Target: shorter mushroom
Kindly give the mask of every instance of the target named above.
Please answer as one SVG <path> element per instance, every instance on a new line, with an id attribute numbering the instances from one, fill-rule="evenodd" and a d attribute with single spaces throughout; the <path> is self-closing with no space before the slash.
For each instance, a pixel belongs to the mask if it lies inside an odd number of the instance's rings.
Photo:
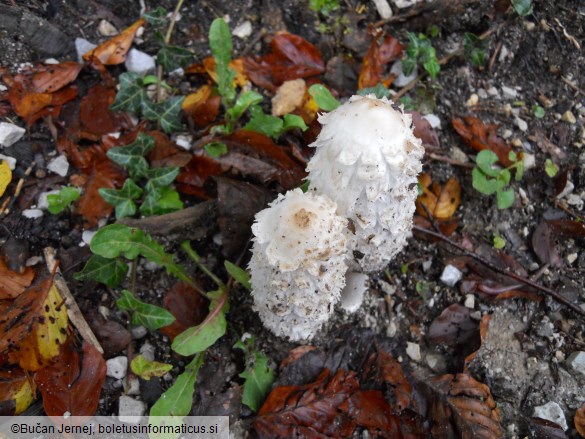
<path id="1" fill-rule="evenodd" d="M 249 264 L 254 305 L 264 325 L 277 335 L 296 341 L 311 338 L 329 318 L 345 284 L 347 250 L 347 220 L 336 214 L 337 205 L 327 197 L 295 189 L 278 197 L 269 207 L 256 215 L 256 221 L 252 228 L 254 239 L 252 259 Z"/>

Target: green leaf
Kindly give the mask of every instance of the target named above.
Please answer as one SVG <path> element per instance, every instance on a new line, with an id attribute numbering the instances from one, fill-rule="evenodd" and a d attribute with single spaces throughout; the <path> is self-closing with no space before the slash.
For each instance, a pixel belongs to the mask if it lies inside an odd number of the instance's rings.
<path id="1" fill-rule="evenodd" d="M 513 202 L 514 202 L 515 196 L 513 189 L 509 189 L 507 190 L 503 190 L 499 191 L 496 193 L 497 199 L 497 205 L 499 209 L 505 209 L 511 206 L 512 206 Z"/>
<path id="2" fill-rule="evenodd" d="M 228 149 L 226 145 L 224 143 L 220 142 L 211 142 L 213 143 L 209 143 L 204 146 L 205 151 L 209 154 L 209 156 L 214 158 L 218 158 L 228 153 Z"/>
<path id="3" fill-rule="evenodd" d="M 194 56 L 192 52 L 181 47 L 164 45 L 157 54 L 157 63 L 163 67 L 168 72 L 184 67 L 190 64 Z"/>
<path id="4" fill-rule="evenodd" d="M 404 110 L 416 110 L 417 106 L 413 99 L 409 96 L 404 96 L 400 98 L 399 102 L 404 106 Z"/>
<path id="5" fill-rule="evenodd" d="M 144 157 L 155 145 L 154 139 L 150 136 L 146 135 L 143 133 L 139 133 L 135 142 L 123 147 L 115 147 L 108 150 L 107 155 L 111 160 L 120 165 L 127 168 L 132 178 L 135 179 L 145 176 L 149 167 L 147 162 Z"/>
<path id="6" fill-rule="evenodd" d="M 182 129 L 182 126 L 180 118 L 180 113 L 182 109 L 182 104 L 185 98 L 184 96 L 173 96 L 160 103 L 156 103 L 151 101 L 144 101 L 142 110 L 144 117 L 149 120 L 158 122 L 163 130 L 168 133 L 176 132 Z"/>
<path id="7" fill-rule="evenodd" d="M 235 281 L 239 283 L 245 288 L 250 291 L 251 291 L 250 277 L 248 273 L 243 269 L 227 260 L 225 260 L 224 265 L 226 269 L 230 276 L 234 278 Z"/>
<path id="8" fill-rule="evenodd" d="M 303 131 L 307 130 L 308 128 L 302 117 L 292 114 L 287 114 L 283 116 L 284 125 L 283 126 L 283 131 L 286 131 L 297 128 Z"/>
<path id="9" fill-rule="evenodd" d="M 203 353 L 195 357 L 187 366 L 182 374 L 178 376 L 174 384 L 166 391 L 160 397 L 152 407 L 150 411 L 150 416 L 187 416 L 192 409 L 193 396 L 198 373 L 203 363 Z"/>
<path id="10" fill-rule="evenodd" d="M 487 175 L 492 177 L 496 177 L 500 174 L 501 170 L 492 167 L 498 160 L 497 155 L 493 151 L 489 150 L 483 150 L 478 153 L 476 159 L 476 163 L 483 173 Z"/>
<path id="11" fill-rule="evenodd" d="M 116 95 L 114 102 L 111 106 L 110 109 L 114 111 L 128 111 L 139 115 L 145 102 L 150 101 L 143 86 L 141 80 L 141 76 L 135 72 L 127 72 L 121 74 L 119 77 L 119 89 Z"/>
<path id="12" fill-rule="evenodd" d="M 434 25 L 433 24 L 430 28 L 428 33 L 430 37 L 434 38 L 438 36 L 440 32 L 440 28 L 438 26 Z"/>
<path id="13" fill-rule="evenodd" d="M 143 302 L 134 297 L 131 292 L 127 290 L 123 290 L 120 298 L 116 302 L 119 309 L 128 311 L 132 313 L 131 323 L 135 326 L 143 326 L 150 330 L 155 330 L 171 324 L 175 321 L 175 317 L 168 311 L 164 308 Z"/>
<path id="14" fill-rule="evenodd" d="M 169 186 L 175 179 L 179 173 L 179 167 L 165 167 L 163 168 L 157 168 L 149 169 L 146 174 L 148 181 L 145 186 L 146 191 L 150 191 Z"/>
<path id="15" fill-rule="evenodd" d="M 542 119 L 545 115 L 545 111 L 544 108 L 538 105 L 535 105 L 532 107 L 534 116 L 538 119 Z"/>
<path id="16" fill-rule="evenodd" d="M 302 191 L 304 193 L 305 193 L 309 190 L 310 186 L 310 182 L 311 181 L 307 180 L 303 182 L 299 187 Z"/>
<path id="17" fill-rule="evenodd" d="M 472 171 L 472 184 L 473 188 L 482 193 L 486 195 L 490 195 L 495 193 L 499 187 L 497 180 L 493 179 L 488 179 L 487 177 L 479 168 L 475 167 Z"/>
<path id="18" fill-rule="evenodd" d="M 511 2 L 514 9 L 518 15 L 524 17 L 533 13 L 533 4 L 532 0 L 512 0 Z"/>
<path id="19" fill-rule="evenodd" d="M 101 197 L 107 202 L 116 208 L 115 214 L 117 219 L 120 219 L 125 217 L 134 215 L 136 212 L 136 206 L 133 200 L 138 199 L 142 194 L 143 190 L 134 183 L 133 179 L 127 179 L 124 184 L 124 186 L 120 190 L 105 188 L 100 188 L 98 191 Z"/>
<path id="20" fill-rule="evenodd" d="M 227 325 L 223 308 L 225 301 L 225 291 L 219 298 L 211 301 L 209 313 L 205 320 L 199 325 L 191 327 L 184 331 L 175 338 L 171 346 L 174 351 L 182 355 L 188 356 L 203 351 L 216 342 L 221 337 L 225 334 Z"/>
<path id="21" fill-rule="evenodd" d="M 436 79 L 437 76 L 440 71 L 440 65 L 437 59 L 433 56 L 427 61 L 422 64 L 424 68 L 433 80 Z"/>
<path id="22" fill-rule="evenodd" d="M 255 412 L 257 412 L 265 398 L 269 392 L 274 381 L 275 377 L 274 371 L 268 366 L 268 358 L 263 354 L 254 350 L 251 354 L 252 358 L 248 359 L 246 370 L 242 372 L 239 376 L 245 380 L 242 398 L 242 402 Z"/>
<path id="23" fill-rule="evenodd" d="M 332 12 L 339 8 L 339 0 L 309 0 L 309 8 L 315 12 L 319 12 L 326 16 L 328 16 Z"/>
<path id="24" fill-rule="evenodd" d="M 309 93 L 313 98 L 319 107 L 321 109 L 325 111 L 331 111 L 336 109 L 340 104 L 339 100 L 337 100 L 325 86 L 321 84 L 314 84 L 308 89 Z"/>
<path id="25" fill-rule="evenodd" d="M 409 41 L 405 49 L 406 57 L 416 61 L 419 55 L 420 44 L 419 39 L 415 34 L 411 32 L 407 32 L 407 37 Z"/>
<path id="26" fill-rule="evenodd" d="M 154 361 L 149 361 L 142 355 L 138 355 L 132 359 L 130 366 L 133 373 L 138 376 L 148 381 L 153 377 L 161 377 L 173 369 L 173 365 Z"/>
<path id="27" fill-rule="evenodd" d="M 224 20 L 220 18 L 216 18 L 211 25 L 209 33 L 209 43 L 211 51 L 216 63 L 216 67 L 218 83 L 218 90 L 223 99 L 224 108 L 231 108 L 236 96 L 233 80 L 235 76 L 235 72 L 228 66 L 231 60 L 232 46 L 233 48 L 230 29 Z"/>
<path id="28" fill-rule="evenodd" d="M 80 190 L 74 187 L 65 187 L 60 190 L 58 194 L 51 194 L 47 195 L 48 211 L 52 214 L 58 214 L 66 209 L 74 202 L 80 198 Z"/>
<path id="29" fill-rule="evenodd" d="M 545 171 L 547 175 L 551 178 L 553 178 L 558 173 L 559 169 L 551 160 L 552 159 L 546 159 L 545 164 Z"/>
<path id="30" fill-rule="evenodd" d="M 143 16 L 147 22 L 151 25 L 156 28 L 164 26 L 166 23 L 167 10 L 161 6 L 154 10 L 146 13 Z"/>
<path id="31" fill-rule="evenodd" d="M 104 258 L 98 255 L 92 255 L 80 272 L 74 274 L 74 278 L 79 281 L 91 280 L 99 282 L 113 288 L 120 284 L 126 277 L 128 270 L 128 265 L 118 258 L 110 259 Z"/>
<path id="32" fill-rule="evenodd" d="M 183 203 L 180 199 L 179 193 L 175 190 L 169 187 L 163 187 L 165 188 L 158 189 L 148 192 L 141 205 L 140 212 L 145 216 L 165 214 L 177 211 L 183 209 Z"/>
<path id="33" fill-rule="evenodd" d="M 408 77 L 412 74 L 416 66 L 416 59 L 409 57 L 407 57 L 402 60 L 402 70 L 404 75 Z"/>
<path id="34" fill-rule="evenodd" d="M 514 166 L 515 166 L 515 180 L 520 182 L 524 174 L 524 167 L 525 167 L 523 158 L 522 160 L 521 158 Z"/>
<path id="35" fill-rule="evenodd" d="M 260 103 L 263 99 L 262 95 L 254 91 L 249 90 L 243 93 L 239 96 L 233 107 L 228 109 L 226 112 L 226 117 L 228 121 L 232 123 L 238 120 L 245 111 L 251 106 Z"/>
<path id="36" fill-rule="evenodd" d="M 390 96 L 390 90 L 380 83 L 379 83 L 374 87 L 368 87 L 358 91 L 357 94 L 360 95 L 364 96 L 370 94 L 374 94 L 378 99 L 383 98 L 389 98 Z"/>
<path id="37" fill-rule="evenodd" d="M 163 247 L 159 244 L 149 235 L 140 229 L 126 226 L 122 224 L 112 224 L 101 228 L 93 238 L 90 244 L 90 248 L 93 253 L 109 259 L 123 256 L 128 259 L 132 260 L 141 255 L 149 260 L 166 269 L 168 273 L 188 283 L 193 283 L 185 273 L 183 268 L 174 262 L 174 256 L 165 252 Z"/>
<path id="38" fill-rule="evenodd" d="M 244 129 L 261 133 L 271 137 L 276 138 L 283 132 L 284 124 L 283 120 L 277 117 L 261 113 L 259 114 L 254 114 L 251 119 L 244 127 Z"/>
<path id="39" fill-rule="evenodd" d="M 499 236 L 495 235 L 493 238 L 493 247 L 496 249 L 500 250 L 504 248 L 506 244 L 506 241 L 502 238 Z"/>

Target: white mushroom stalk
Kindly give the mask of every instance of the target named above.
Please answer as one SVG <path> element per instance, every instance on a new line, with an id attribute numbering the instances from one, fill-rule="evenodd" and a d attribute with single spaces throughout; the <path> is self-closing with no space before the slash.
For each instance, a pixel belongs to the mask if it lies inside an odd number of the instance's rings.
<path id="1" fill-rule="evenodd" d="M 411 116 L 393 108 L 391 101 L 368 96 L 355 96 L 332 112 L 320 115 L 319 120 L 324 127 L 313 145 L 318 149 L 308 165 L 310 187 L 314 192 L 328 196 L 337 203 L 337 214 L 352 221 L 355 232 L 350 245 L 353 254 L 349 263 L 352 269 L 368 272 L 380 270 L 405 246 L 407 238 L 411 235 L 412 222 L 417 194 L 417 176 L 422 169 L 421 160 L 425 152 L 420 140 L 413 135 Z"/>
<path id="2" fill-rule="evenodd" d="M 278 336 L 287 337 L 293 341 L 311 338 L 329 318 L 345 284 L 347 250 L 347 220 L 336 214 L 336 204 L 326 197 L 295 189 L 277 198 L 269 207 L 256 215 L 256 221 L 252 228 L 254 235 L 253 255 L 249 265 L 254 302 L 263 324 Z"/>

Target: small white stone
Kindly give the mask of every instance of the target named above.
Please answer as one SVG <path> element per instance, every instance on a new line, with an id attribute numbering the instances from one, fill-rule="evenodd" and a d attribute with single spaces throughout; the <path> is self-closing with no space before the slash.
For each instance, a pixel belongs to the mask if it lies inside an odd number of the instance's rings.
<path id="1" fill-rule="evenodd" d="M 57 59 L 53 58 L 49 58 L 45 60 L 44 63 L 48 65 L 53 65 L 60 64 L 60 63 Z"/>
<path id="2" fill-rule="evenodd" d="M 508 139 L 513 135 L 513 131 L 509 129 L 505 129 L 502 133 L 502 138 L 507 139 Z"/>
<path id="3" fill-rule="evenodd" d="M 423 271 L 426 272 L 431 269 L 433 261 L 431 257 L 430 259 L 423 261 L 422 264 Z"/>
<path id="4" fill-rule="evenodd" d="M 99 24 L 98 27 L 98 32 L 103 36 L 113 36 L 118 34 L 119 32 L 113 24 L 104 19 L 102 19 Z"/>
<path id="5" fill-rule="evenodd" d="M 26 260 L 25 265 L 26 267 L 30 267 L 38 265 L 39 263 L 43 261 L 43 258 L 39 256 L 32 256 Z"/>
<path id="6" fill-rule="evenodd" d="M 462 150 L 458 147 L 453 145 L 451 147 L 449 155 L 451 159 L 461 163 L 465 163 L 469 162 L 469 158 L 467 154 Z"/>
<path id="7" fill-rule="evenodd" d="M 535 168 L 536 164 L 535 156 L 532 154 L 526 153 L 523 153 L 523 159 L 524 167 L 525 171 Z"/>
<path id="8" fill-rule="evenodd" d="M 83 62 L 83 55 L 88 52 L 97 47 L 98 46 L 94 44 L 83 38 L 76 38 L 75 41 L 75 45 L 77 54 L 78 62 Z"/>
<path id="9" fill-rule="evenodd" d="M 470 317 L 475 320 L 480 321 L 482 318 L 481 310 L 480 312 L 479 310 L 472 313 L 470 313 Z"/>
<path id="10" fill-rule="evenodd" d="M 498 60 L 499 62 L 503 62 L 508 56 L 510 52 L 509 51 L 505 45 L 502 45 L 499 55 Z"/>
<path id="11" fill-rule="evenodd" d="M 134 377 L 130 378 L 132 379 L 125 380 L 124 385 L 125 391 L 127 395 L 140 395 L 140 382 L 138 378 Z"/>
<path id="12" fill-rule="evenodd" d="M 5 147 L 11 146 L 19 140 L 20 140 L 26 131 L 25 129 L 13 124 L 5 122 L 0 122 L 0 146 Z"/>
<path id="13" fill-rule="evenodd" d="M 180 147 L 186 150 L 190 150 L 193 142 L 193 136 L 189 134 L 178 134 L 175 139 L 175 143 Z"/>
<path id="14" fill-rule="evenodd" d="M 177 12 L 174 20 L 175 22 L 179 22 L 182 18 L 182 14 L 179 12 Z M 169 12 L 167 15 L 167 18 L 170 19 L 173 17 L 173 12 Z"/>
<path id="15" fill-rule="evenodd" d="M 148 361 L 154 361 L 155 357 L 155 350 L 154 346 L 147 342 L 145 342 L 141 347 L 139 350 L 140 354 L 144 356 L 144 358 Z"/>
<path id="16" fill-rule="evenodd" d="M 387 0 L 373 0 L 377 11 L 380 16 L 383 20 L 389 19 L 393 15 L 392 10 Z"/>
<path id="17" fill-rule="evenodd" d="M 119 404 L 119 409 L 118 413 L 119 421 L 132 424 L 137 424 L 141 421 L 142 417 L 145 413 L 147 407 L 145 403 L 137 400 L 129 396 L 125 395 L 121 395 L 118 400 Z"/>
<path id="18" fill-rule="evenodd" d="M 502 86 L 502 89 L 503 97 L 507 99 L 515 99 L 517 96 L 517 91 L 514 89 L 510 87 L 504 86 Z"/>
<path id="19" fill-rule="evenodd" d="M 466 102 L 466 106 L 471 107 L 477 105 L 479 101 L 479 98 L 477 94 L 473 93 Z"/>
<path id="20" fill-rule="evenodd" d="M 429 115 L 424 115 L 423 118 L 427 120 L 433 129 L 441 129 L 441 121 L 439 117 L 434 114 L 427 114 Z"/>
<path id="21" fill-rule="evenodd" d="M 396 7 L 400 9 L 407 8 L 421 2 L 423 0 L 392 0 Z"/>
<path id="22" fill-rule="evenodd" d="M 344 288 L 341 292 L 341 297 L 340 306 L 346 311 L 352 313 L 358 310 L 362 304 L 364 295 L 368 288 L 368 277 L 365 273 L 349 272 L 346 275 L 346 284 Z"/>
<path id="23" fill-rule="evenodd" d="M 573 207 L 574 205 L 577 210 L 581 210 L 583 209 L 584 201 L 581 195 L 576 194 L 572 193 L 574 194 L 569 194 L 567 197 L 567 203 Z"/>
<path id="24" fill-rule="evenodd" d="M 493 97 L 497 97 L 499 96 L 499 92 L 497 88 L 493 86 L 491 86 L 487 91 L 488 94 Z"/>
<path id="25" fill-rule="evenodd" d="M 535 29 L 536 28 L 536 24 L 530 21 L 524 21 L 524 26 L 527 31 L 531 31 Z"/>
<path id="26" fill-rule="evenodd" d="M 67 175 L 69 168 L 69 163 L 65 155 L 60 155 L 47 164 L 47 169 L 50 171 L 64 177 Z"/>
<path id="27" fill-rule="evenodd" d="M 136 326 L 131 329 L 131 334 L 133 339 L 140 339 L 144 337 L 148 332 L 147 328 L 143 326 Z"/>
<path id="28" fill-rule="evenodd" d="M 547 420 L 557 424 L 566 431 L 568 427 L 565 416 L 561 408 L 558 403 L 554 402 L 549 402 L 541 406 L 534 407 L 533 416 L 539 418 Z"/>
<path id="29" fill-rule="evenodd" d="M 130 72 L 135 72 L 144 75 L 149 72 L 154 71 L 155 67 L 155 59 L 151 56 L 146 53 L 136 49 L 131 49 L 128 53 L 125 62 L 126 69 Z"/>
<path id="30" fill-rule="evenodd" d="M 42 217 L 44 213 L 41 209 L 26 209 L 22 211 L 22 214 L 25 218 L 34 219 Z"/>
<path id="31" fill-rule="evenodd" d="M 117 379 L 121 379 L 125 377 L 127 372 L 128 362 L 128 358 L 125 356 L 119 356 L 110 359 L 106 361 L 107 373 L 106 371 L 107 376 Z"/>
<path id="32" fill-rule="evenodd" d="M 1 84 L 0 85 L 0 91 L 7 91 L 8 89 L 5 85 Z"/>
<path id="33" fill-rule="evenodd" d="M 408 342 L 407 341 L 407 345 L 406 352 L 410 359 L 418 363 L 421 359 L 420 345 L 416 343 Z"/>
<path id="34" fill-rule="evenodd" d="M 8 165 L 11 170 L 15 170 L 16 165 L 17 161 L 15 158 L 1 154 L 0 155 L 0 160 L 2 160 L 6 161 Z"/>
<path id="35" fill-rule="evenodd" d="M 90 244 L 93 237 L 97 232 L 97 230 L 88 230 L 82 232 L 82 240 L 85 244 L 89 245 Z"/>
<path id="36" fill-rule="evenodd" d="M 98 312 L 107 320 L 109 317 L 111 313 L 110 309 L 109 308 L 102 305 L 101 305 L 99 306 L 98 307 Z"/>
<path id="37" fill-rule="evenodd" d="M 570 369 L 581 374 L 585 376 L 585 351 L 576 351 L 571 354 L 566 361 L 567 364 Z"/>
<path id="38" fill-rule="evenodd" d="M 567 255 L 566 259 L 567 259 L 568 264 L 572 264 L 578 257 L 578 253 L 572 253 L 568 255 Z"/>
<path id="39" fill-rule="evenodd" d="M 426 360 L 427 364 L 432 371 L 439 373 L 444 372 L 444 371 L 446 367 L 446 362 L 443 356 L 439 354 L 432 354 L 430 353 L 426 355 Z"/>
<path id="40" fill-rule="evenodd" d="M 45 210 L 47 210 L 49 205 L 47 197 L 51 194 L 57 194 L 61 191 L 59 190 L 51 190 L 53 191 L 49 191 L 40 193 L 37 202 L 37 208 Z"/>
<path id="41" fill-rule="evenodd" d="M 516 117 L 514 121 L 515 125 L 522 131 L 524 132 L 527 131 L 528 127 L 527 122 L 522 119 L 518 117 Z"/>
<path id="42" fill-rule="evenodd" d="M 576 118 L 572 112 L 568 110 L 562 115 L 561 119 L 562 121 L 567 122 L 571 124 L 575 124 L 577 122 Z"/>
<path id="43" fill-rule="evenodd" d="M 252 24 L 250 20 L 247 20 L 241 23 L 233 29 L 232 34 L 233 35 L 241 39 L 247 39 L 252 33 L 253 29 Z"/>
<path id="44" fill-rule="evenodd" d="M 390 73 L 396 77 L 393 83 L 397 87 L 402 87 L 413 81 L 418 75 L 418 71 L 416 67 L 415 67 L 410 75 L 405 76 L 402 69 L 402 60 L 398 60 L 394 62 L 391 68 Z"/>
<path id="45" fill-rule="evenodd" d="M 462 272 L 456 267 L 451 265 L 447 265 L 444 269 L 440 279 L 443 283 L 449 286 L 453 287 L 462 277 Z"/>
<path id="46" fill-rule="evenodd" d="M 473 294 L 467 294 L 465 300 L 464 305 L 465 307 L 470 309 L 474 309 L 475 303 L 475 298 Z"/>

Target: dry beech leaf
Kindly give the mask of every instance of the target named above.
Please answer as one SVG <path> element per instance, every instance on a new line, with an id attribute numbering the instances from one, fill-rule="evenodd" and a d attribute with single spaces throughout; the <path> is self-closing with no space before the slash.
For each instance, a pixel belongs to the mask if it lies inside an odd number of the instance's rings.
<path id="1" fill-rule="evenodd" d="M 83 55 L 83 59 L 86 61 L 90 61 L 94 58 L 98 60 L 104 65 L 115 65 L 123 63 L 126 59 L 126 55 L 132 44 L 135 35 L 138 29 L 144 24 L 145 20 L 141 18 L 119 34 Z"/>
<path id="2" fill-rule="evenodd" d="M 440 142 L 438 136 L 436 132 L 432 127 L 428 120 L 422 116 L 419 112 L 415 111 L 410 111 L 406 112 L 412 116 L 413 128 L 413 132 L 415 136 L 421 140 L 424 146 L 429 146 L 433 148 L 437 148 L 440 146 Z"/>
<path id="3" fill-rule="evenodd" d="M 424 173 L 419 176 L 419 184 L 423 189 L 423 193 L 419 195 L 416 201 L 417 212 L 427 219 L 427 211 L 435 218 L 439 220 L 446 220 L 451 218 L 459 206 L 461 201 L 461 187 L 459 181 L 454 177 L 450 177 L 442 188 L 437 182 L 432 182 L 431 178 L 428 174 Z"/>
<path id="4" fill-rule="evenodd" d="M 176 320 L 171 325 L 161 328 L 160 331 L 172 339 L 188 328 L 200 324 L 208 314 L 209 310 L 209 301 L 203 297 L 193 288 L 187 284 L 182 282 L 178 282 L 166 293 L 163 302 L 163 306 L 172 313 Z"/>
<path id="5" fill-rule="evenodd" d="M 384 80 L 382 76 L 384 65 L 398 58 L 402 53 L 404 46 L 396 39 L 390 35 L 386 35 L 381 39 L 379 35 L 375 35 L 369 49 L 364 58 L 358 81 L 358 89 L 376 86 L 378 83 L 382 83 L 387 87 L 391 84 L 392 79 Z"/>
<path id="6" fill-rule="evenodd" d="M 365 390 L 356 392 L 352 395 L 339 406 L 340 409 L 347 412 L 351 419 L 355 420 L 356 424 L 367 429 L 375 437 L 399 438 L 403 436 L 400 429 L 400 420 L 397 416 L 393 415 L 390 407 L 386 401 L 383 392 L 376 390 Z"/>
<path id="7" fill-rule="evenodd" d="M 314 346 L 308 345 L 303 345 L 292 349 L 288 352 L 287 357 L 280 363 L 279 367 L 281 370 L 290 365 L 294 363 L 307 353 L 318 349 Z"/>
<path id="8" fill-rule="evenodd" d="M 237 59 L 230 61 L 229 66 L 236 74 L 233 81 L 235 87 L 242 87 L 246 85 L 248 81 L 245 71 L 244 65 L 242 59 Z M 203 66 L 204 70 L 209 76 L 216 84 L 218 79 L 217 75 L 215 59 L 212 57 L 208 57 L 203 60 Z M 186 73 L 190 73 L 188 70 Z"/>
<path id="9" fill-rule="evenodd" d="M 226 169 L 213 158 L 203 155 L 193 155 L 189 162 L 180 172 L 176 179 L 176 184 L 177 190 L 185 194 L 194 195 L 203 200 L 212 198 L 205 189 L 205 185 L 208 178 L 221 174 Z"/>
<path id="10" fill-rule="evenodd" d="M 0 370 L 0 416 L 8 416 L 19 415 L 31 405 L 35 398 L 35 391 L 31 385 L 31 381 L 28 375 L 23 371 L 18 369 Z"/>
<path id="11" fill-rule="evenodd" d="M 453 127 L 462 138 L 466 144 L 478 152 L 487 149 L 493 151 L 498 157 L 499 162 L 505 166 L 510 166 L 512 163 L 509 158 L 509 154 L 512 150 L 503 139 L 497 136 L 497 126 L 494 124 L 485 125 L 481 120 L 475 117 L 470 116 L 462 119 L 458 118 L 453 118 L 452 123 Z"/>
<path id="12" fill-rule="evenodd" d="M 75 80 L 84 65 L 74 62 L 65 62 L 58 64 L 45 66 L 37 70 L 32 79 L 33 90 L 38 93 L 54 93 Z"/>
<path id="13" fill-rule="evenodd" d="M 118 131 L 125 120 L 125 116 L 120 113 L 115 113 L 111 111 L 109 107 L 115 101 L 116 91 L 114 87 L 110 87 L 102 83 L 99 83 L 90 88 L 88 92 L 81 100 L 79 115 L 79 121 L 84 132 L 81 137 L 85 137 L 96 136 L 98 140 L 100 136 Z"/>
<path id="14" fill-rule="evenodd" d="M 33 280 L 35 276 L 34 270 L 30 267 L 25 268 L 24 274 L 17 273 L 7 268 L 3 258 L 0 258 L 0 300 L 5 299 L 13 299 L 23 293 Z"/>
<path id="15" fill-rule="evenodd" d="M 183 102 L 182 107 L 187 116 L 197 127 L 202 128 L 213 122 L 218 117 L 221 100 L 221 96 L 212 94 L 212 87 L 207 84 L 202 86 L 194 93 L 188 95 Z"/>
<path id="16" fill-rule="evenodd" d="M 478 325 L 470 316 L 470 310 L 462 305 L 457 304 L 453 304 L 443 310 L 439 316 L 435 318 L 429 327 L 427 334 L 428 340 L 433 344 L 443 343 L 449 345 L 459 345 L 467 343 L 477 334 L 478 329 Z"/>
<path id="17" fill-rule="evenodd" d="M 576 428 L 578 433 L 584 438 L 585 438 L 585 404 L 582 406 L 576 411 L 574 420 L 575 428 Z"/>
<path id="18" fill-rule="evenodd" d="M 536 228 L 533 233 L 531 241 L 533 249 L 535 253 L 543 264 L 549 264 L 554 267 L 562 267 L 564 264 L 559 252 L 555 238 L 553 227 L 546 221 L 542 221 Z"/>

